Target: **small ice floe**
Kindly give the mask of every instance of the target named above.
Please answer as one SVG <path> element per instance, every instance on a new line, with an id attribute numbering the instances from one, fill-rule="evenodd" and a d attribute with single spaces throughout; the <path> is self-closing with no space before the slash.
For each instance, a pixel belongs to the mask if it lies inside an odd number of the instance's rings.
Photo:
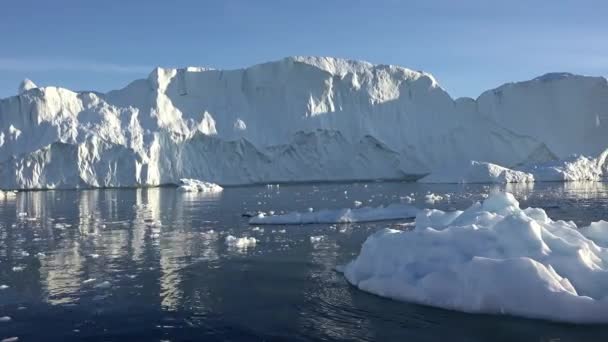
<path id="1" fill-rule="evenodd" d="M 257 227 L 254 227 L 250 230 L 255 231 L 262 233 L 263 231 L 264 233 L 264 229 L 256 226 Z"/>
<path id="2" fill-rule="evenodd" d="M 9 316 L 3 316 L 1 317 L 0 318 L 0 323 L 4 323 L 9 322 L 13 319 Z"/>
<path id="3" fill-rule="evenodd" d="M 252 248 L 256 246 L 257 241 L 255 238 L 251 237 L 244 237 L 238 238 L 234 236 L 230 235 L 228 235 L 225 239 L 225 243 L 230 247 L 232 247 L 242 249 Z"/>
<path id="4" fill-rule="evenodd" d="M 0 341 L 1 342 L 17 342 L 19 341 L 19 337 L 7 337 L 9 338 L 5 338 L 1 340 Z"/>
<path id="5" fill-rule="evenodd" d="M 97 280 L 94 278 L 90 278 L 85 280 L 81 283 L 85 284 L 89 284 L 94 282 Z"/>
<path id="6" fill-rule="evenodd" d="M 313 244 L 319 243 L 319 242 L 323 241 L 326 237 L 322 235 L 318 236 L 310 236 L 310 242 Z"/>
<path id="7" fill-rule="evenodd" d="M 92 253 L 94 254 L 89 254 L 89 257 L 95 259 L 99 258 L 101 256 L 98 254 Z"/>
<path id="8" fill-rule="evenodd" d="M 400 197 L 400 199 L 402 202 L 410 204 L 411 203 L 415 202 L 415 198 L 412 196 L 402 196 L 404 197 Z"/>
<path id="9" fill-rule="evenodd" d="M 13 268 L 12 266 L 12 271 L 15 272 L 20 272 L 24 270 L 26 268 L 22 266 L 14 266 Z"/>
<path id="10" fill-rule="evenodd" d="M 212 193 L 218 193 L 223 191 L 223 188 L 217 184 L 198 180 L 194 179 L 189 179 L 183 178 L 185 179 L 180 179 L 180 184 L 178 190 L 186 192 L 191 192 Z"/>
<path id="11" fill-rule="evenodd" d="M 425 195 L 425 202 L 428 204 L 435 204 L 435 203 L 443 200 L 445 198 L 442 196 L 431 193 L 429 194 Z"/>
<path id="12" fill-rule="evenodd" d="M 363 203 L 360 201 L 356 201 L 358 200 L 354 201 L 354 203 L 353 203 L 355 207 L 360 207 Z"/>
<path id="13" fill-rule="evenodd" d="M 105 288 L 109 288 L 111 287 L 111 283 L 108 281 L 104 281 L 100 283 L 95 285 L 95 288 L 100 288 L 104 289 Z"/>
<path id="14" fill-rule="evenodd" d="M 3 284 L 1 285 L 0 286 L 0 290 L 5 290 L 9 288 L 10 288 L 10 286 Z"/>
<path id="15" fill-rule="evenodd" d="M 268 216 L 261 214 L 250 219 L 249 223 L 259 225 L 276 225 L 280 224 L 289 225 L 314 224 L 348 223 L 403 219 L 415 217 L 420 210 L 412 206 L 401 204 L 392 204 L 385 207 L 365 207 L 349 209 L 322 210 L 314 212 L 293 212 L 281 215 Z"/>

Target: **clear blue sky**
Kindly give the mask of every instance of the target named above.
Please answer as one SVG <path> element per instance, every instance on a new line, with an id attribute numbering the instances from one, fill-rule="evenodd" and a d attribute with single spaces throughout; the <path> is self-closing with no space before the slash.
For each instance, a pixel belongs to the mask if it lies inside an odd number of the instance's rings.
<path id="1" fill-rule="evenodd" d="M 77 90 L 95 90 L 104 91 L 124 87 L 129 81 L 147 76 L 154 66 L 177 67 L 193 65 L 220 68 L 237 68 L 292 55 L 324 55 L 367 60 L 374 63 L 395 64 L 432 73 L 452 96 L 478 96 L 480 92 L 509 81 L 528 79 L 547 72 L 560 71 L 606 76 L 608 72 L 608 1 L 513 0 L 505 1 L 475 0 L 437 0 L 417 1 L 377 0 L 320 0 L 298 1 L 281 0 L 165 1 L 142 0 L 102 1 L 68 0 L 4 0 L 0 6 L 0 98 L 12 95 L 22 79 L 28 77 L 40 85 L 58 85 Z"/>

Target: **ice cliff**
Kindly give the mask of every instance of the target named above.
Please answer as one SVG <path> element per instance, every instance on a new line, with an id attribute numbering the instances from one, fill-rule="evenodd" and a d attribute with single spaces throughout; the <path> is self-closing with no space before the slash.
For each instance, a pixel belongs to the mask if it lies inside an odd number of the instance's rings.
<path id="1" fill-rule="evenodd" d="M 608 86 L 605 78 L 550 74 L 527 82 L 508 84 L 483 94 L 476 100 L 465 98 L 453 100 L 431 75 L 400 67 L 331 58 L 309 57 L 292 57 L 243 69 L 225 71 L 199 68 L 156 69 L 145 79 L 136 80 L 122 89 L 105 93 L 72 91 L 54 87 L 39 87 L 27 79 L 19 88 L 19 95 L 0 100 L 0 188 L 11 189 L 139 186 L 176 183 L 183 178 L 199 179 L 224 185 L 252 183 L 326 180 L 385 179 L 417 177 L 464 160 L 480 160 L 509 167 L 524 163 L 549 161 L 575 153 L 596 154 L 608 147 L 605 129 L 608 118 Z"/>

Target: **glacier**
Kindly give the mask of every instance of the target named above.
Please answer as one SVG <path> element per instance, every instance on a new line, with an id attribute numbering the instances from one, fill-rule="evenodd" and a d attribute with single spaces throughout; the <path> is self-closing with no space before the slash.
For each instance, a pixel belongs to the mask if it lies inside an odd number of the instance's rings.
<path id="1" fill-rule="evenodd" d="M 543 209 L 533 208 L 522 209 L 511 193 L 494 193 L 482 203 L 478 202 L 464 211 L 444 212 L 436 209 L 423 211 L 416 217 L 414 229 L 407 231 L 384 229 L 367 238 L 358 256 L 348 264 L 338 268 L 350 283 L 364 291 L 393 299 L 471 313 L 504 314 L 572 323 L 608 323 L 608 223 L 602 220 L 587 227 L 577 227 L 573 221 L 553 221 Z"/>
<path id="2" fill-rule="evenodd" d="M 453 99 L 430 74 L 392 65 L 375 65 L 365 62 L 325 57 L 291 57 L 232 71 L 193 67 L 177 69 L 157 68 L 145 79 L 136 80 L 122 89 L 108 92 L 76 91 L 55 87 L 39 87 L 28 79 L 19 86 L 18 95 L 0 100 L 0 189 L 34 189 L 150 186 L 179 183 L 179 179 L 197 179 L 222 185 L 280 182 L 379 179 L 416 179 L 429 173 L 467 160 L 478 160 L 508 167 L 562 159 L 574 154 L 595 155 L 606 149 L 606 123 L 608 119 L 608 86 L 605 78 L 560 74 L 549 74 L 530 81 L 507 84 L 484 93 L 477 99 L 465 98 Z"/>

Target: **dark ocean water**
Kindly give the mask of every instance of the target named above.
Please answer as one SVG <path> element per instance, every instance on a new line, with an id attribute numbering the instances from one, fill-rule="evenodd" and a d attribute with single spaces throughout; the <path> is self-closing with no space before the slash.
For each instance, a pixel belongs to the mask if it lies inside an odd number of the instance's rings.
<path id="1" fill-rule="evenodd" d="M 248 211 L 263 210 L 284 211 L 352 207 L 355 200 L 374 206 L 398 202 L 405 196 L 415 196 L 417 206 L 461 210 L 496 188 L 480 185 L 434 185 L 376 182 L 348 184 L 313 184 L 228 188 L 220 195 L 187 194 L 169 188 L 106 190 L 23 192 L 10 199 L 0 200 L 0 284 L 9 287 L 0 290 L 0 317 L 11 317 L 0 320 L 0 339 L 18 337 L 20 341 L 224 341 L 325 340 L 430 341 L 608 341 L 608 326 L 570 325 L 502 316 L 472 315 L 388 300 L 362 292 L 350 286 L 334 268 L 353 259 L 365 238 L 375 231 L 388 226 L 403 230 L 407 221 L 344 225 L 268 226 L 255 230 L 241 214 Z M 599 183 L 575 184 L 547 184 L 528 187 L 508 187 L 525 206 L 543 207 L 553 219 L 573 220 L 581 226 L 608 217 L 608 185 Z M 230 234 L 236 236 L 254 236 L 258 241 L 254 248 L 238 249 L 225 245 L 225 237 Z M 449 199 L 430 205 L 423 201 L 428 191 L 441 195 L 450 194 Z M 325 236 L 318 244 L 311 242 L 310 236 Z"/>

